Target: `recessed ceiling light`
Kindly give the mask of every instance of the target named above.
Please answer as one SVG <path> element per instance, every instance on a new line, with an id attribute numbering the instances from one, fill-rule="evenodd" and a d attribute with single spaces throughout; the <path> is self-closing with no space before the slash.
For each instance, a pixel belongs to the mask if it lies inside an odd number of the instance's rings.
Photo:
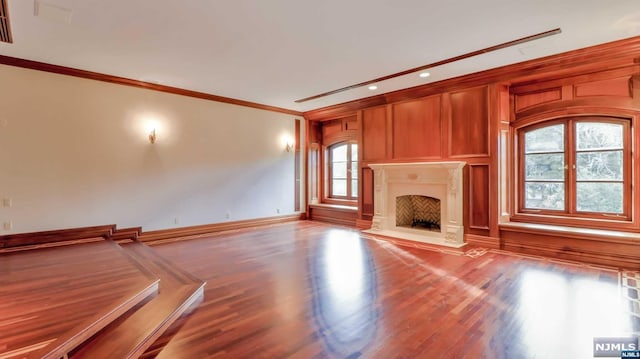
<path id="1" fill-rule="evenodd" d="M 426 78 L 430 76 L 430 73 L 428 72 L 423 72 L 419 74 L 419 77 L 424 78 Z"/>
<path id="2" fill-rule="evenodd" d="M 379 88 L 375 85 L 372 85 L 368 87 L 368 89 L 373 91 L 374 90 L 378 89 Z"/>

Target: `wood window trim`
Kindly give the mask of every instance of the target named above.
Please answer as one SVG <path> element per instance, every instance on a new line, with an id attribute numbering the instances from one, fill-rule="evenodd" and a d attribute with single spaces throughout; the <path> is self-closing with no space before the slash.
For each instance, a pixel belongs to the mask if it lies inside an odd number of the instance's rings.
<path id="1" fill-rule="evenodd" d="M 518 125 L 513 127 L 513 155 L 509 165 L 511 168 L 513 188 L 510 192 L 511 202 L 511 208 L 515 209 L 508 220 L 515 222 L 557 225 L 564 226 L 606 229 L 617 229 L 627 231 L 640 231 L 637 221 L 634 216 L 633 208 L 637 206 L 637 195 L 633 192 L 634 182 L 638 182 L 633 173 L 633 165 L 637 160 L 638 155 L 633 153 L 633 147 L 637 146 L 638 136 L 632 132 L 635 125 L 635 115 L 630 115 L 627 111 L 587 112 L 580 110 L 573 113 L 565 111 L 555 115 L 546 113 L 546 117 L 538 116 L 527 121 L 519 121 Z M 600 213 L 579 212 L 575 210 L 576 181 L 573 173 L 566 177 L 566 183 L 565 187 L 569 193 L 565 193 L 565 202 L 568 207 L 564 211 L 546 210 L 533 210 L 524 208 L 524 132 L 556 124 L 564 123 L 566 127 L 581 121 L 588 121 L 593 118 L 595 122 L 607 122 L 623 124 L 623 134 L 624 138 L 623 151 L 624 170 L 623 181 L 623 216 L 610 216 Z M 576 151 L 573 147 L 573 128 L 570 133 L 565 133 L 565 158 L 571 156 L 567 165 L 573 164 Z M 567 172 L 574 172 L 572 168 Z"/>
<path id="2" fill-rule="evenodd" d="M 324 170 L 325 174 L 324 179 L 324 185 L 325 191 L 322 202 L 330 204 L 349 206 L 357 206 L 358 200 L 358 196 L 351 196 L 351 183 L 352 179 L 351 168 L 353 161 L 351 154 L 353 144 L 357 145 L 357 141 L 349 140 L 341 141 L 334 142 L 324 147 Z M 347 148 L 347 176 L 346 180 L 347 192 L 347 196 L 333 196 L 332 183 L 332 169 L 331 148 L 346 144 Z M 358 157 L 354 160 L 358 163 Z"/>

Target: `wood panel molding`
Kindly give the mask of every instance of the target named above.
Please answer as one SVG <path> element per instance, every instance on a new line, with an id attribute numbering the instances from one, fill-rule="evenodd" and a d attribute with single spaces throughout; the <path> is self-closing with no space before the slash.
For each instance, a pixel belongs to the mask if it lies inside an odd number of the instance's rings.
<path id="1" fill-rule="evenodd" d="M 393 123 L 392 140 L 393 147 L 392 154 L 393 159 L 442 159 L 441 146 L 442 131 L 441 120 L 441 96 L 432 96 L 423 99 L 408 101 L 392 105 L 392 114 L 391 118 Z"/>
<path id="2" fill-rule="evenodd" d="M 387 140 L 387 107 L 374 107 L 363 111 L 362 118 L 362 124 L 361 128 L 362 134 L 362 139 L 361 148 L 363 162 L 367 162 L 383 160 L 387 159 L 389 156 L 387 149 L 388 145 Z"/>
<path id="3" fill-rule="evenodd" d="M 270 111 L 299 116 L 303 116 L 302 112 L 284 108 L 272 106 L 201 92 L 163 85 L 121 77 L 95 72 L 83 70 L 24 59 L 0 55 L 0 64 L 53 73 L 123 85 L 179 95 L 213 101 Z"/>
<path id="4" fill-rule="evenodd" d="M 294 122 L 294 183 L 294 211 L 299 212 L 301 208 L 301 182 L 302 184 L 301 175 L 302 175 L 300 166 L 301 164 L 301 148 L 300 144 L 301 140 L 301 119 L 295 119 Z"/>
<path id="5" fill-rule="evenodd" d="M 526 93 L 520 94 L 516 94 L 514 99 L 515 103 L 515 111 L 520 112 L 531 107 L 542 104 L 558 101 L 562 99 L 562 87 L 556 87 L 554 88 L 546 89 L 533 92 Z"/>
<path id="6" fill-rule="evenodd" d="M 469 228 L 475 229 L 488 230 L 490 223 L 490 198 L 489 193 L 490 189 L 490 185 L 489 181 L 490 175 L 489 171 L 490 167 L 488 164 L 469 164 L 469 200 L 468 210 Z"/>
<path id="7" fill-rule="evenodd" d="M 368 167 L 363 167 L 361 173 L 360 182 L 361 180 L 362 186 L 360 201 L 360 205 L 361 209 L 362 219 L 371 220 L 374 214 L 374 177 L 373 170 Z"/>
<path id="8" fill-rule="evenodd" d="M 305 118 L 316 120 L 327 119 L 346 112 L 413 99 L 424 97 L 450 91 L 483 85 L 495 82 L 503 82 L 522 85 L 533 84 L 543 81 L 564 78 L 578 74 L 588 74 L 607 69 L 611 70 L 640 65 L 635 59 L 640 56 L 640 35 L 631 38 L 571 51 L 542 58 L 478 72 L 432 83 L 387 93 L 305 112 Z"/>
<path id="9" fill-rule="evenodd" d="M 610 79 L 577 84 L 574 87 L 574 97 L 605 96 L 632 97 L 631 76 L 626 76 L 618 78 Z"/>
<path id="10" fill-rule="evenodd" d="M 515 121 L 535 114 L 560 108 L 593 106 L 621 108 L 637 108 L 640 100 L 634 96 L 634 76 L 640 72 L 640 67 L 635 65 L 620 69 L 599 72 L 586 75 L 575 76 L 544 82 L 511 87 L 510 92 L 513 96 L 513 104 L 515 115 Z"/>
<path id="11" fill-rule="evenodd" d="M 450 93 L 451 112 L 449 119 L 449 158 L 455 158 L 482 157 L 489 156 L 490 151 L 489 130 L 489 105 L 488 90 L 487 86 L 478 87 Z"/>

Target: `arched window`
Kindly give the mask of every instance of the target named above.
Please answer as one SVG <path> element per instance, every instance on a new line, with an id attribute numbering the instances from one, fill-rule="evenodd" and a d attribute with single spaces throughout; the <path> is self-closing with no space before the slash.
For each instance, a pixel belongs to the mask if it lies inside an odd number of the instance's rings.
<path id="1" fill-rule="evenodd" d="M 328 188 L 327 197 L 337 199 L 353 200 L 357 199 L 358 193 L 358 145 L 355 143 L 347 143 L 343 142 L 332 145 L 328 147 L 328 165 L 327 186 Z"/>
<path id="2" fill-rule="evenodd" d="M 626 220 L 631 219 L 631 145 L 629 120 L 621 118 L 604 116 L 579 116 L 552 120 L 521 128 L 518 132 L 519 150 L 518 195 L 518 208 L 520 213 L 531 213 L 578 217 L 602 218 Z"/>

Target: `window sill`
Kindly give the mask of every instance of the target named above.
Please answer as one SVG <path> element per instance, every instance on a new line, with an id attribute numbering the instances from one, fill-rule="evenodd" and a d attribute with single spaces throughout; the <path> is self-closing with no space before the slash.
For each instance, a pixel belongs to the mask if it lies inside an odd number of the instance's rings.
<path id="1" fill-rule="evenodd" d="M 339 210 L 352 212 L 357 212 L 358 209 L 357 206 L 342 205 L 332 204 L 323 203 L 319 203 L 317 204 L 310 204 L 309 207 L 316 208 L 326 208 Z"/>
<path id="2" fill-rule="evenodd" d="M 638 224 L 628 218 L 616 217 L 581 217 L 563 216 L 546 214 L 524 213 L 517 213 L 511 216 L 508 223 L 534 224 L 547 225 L 553 227 L 563 227 L 583 229 L 588 229 L 618 232 L 639 232 Z"/>

